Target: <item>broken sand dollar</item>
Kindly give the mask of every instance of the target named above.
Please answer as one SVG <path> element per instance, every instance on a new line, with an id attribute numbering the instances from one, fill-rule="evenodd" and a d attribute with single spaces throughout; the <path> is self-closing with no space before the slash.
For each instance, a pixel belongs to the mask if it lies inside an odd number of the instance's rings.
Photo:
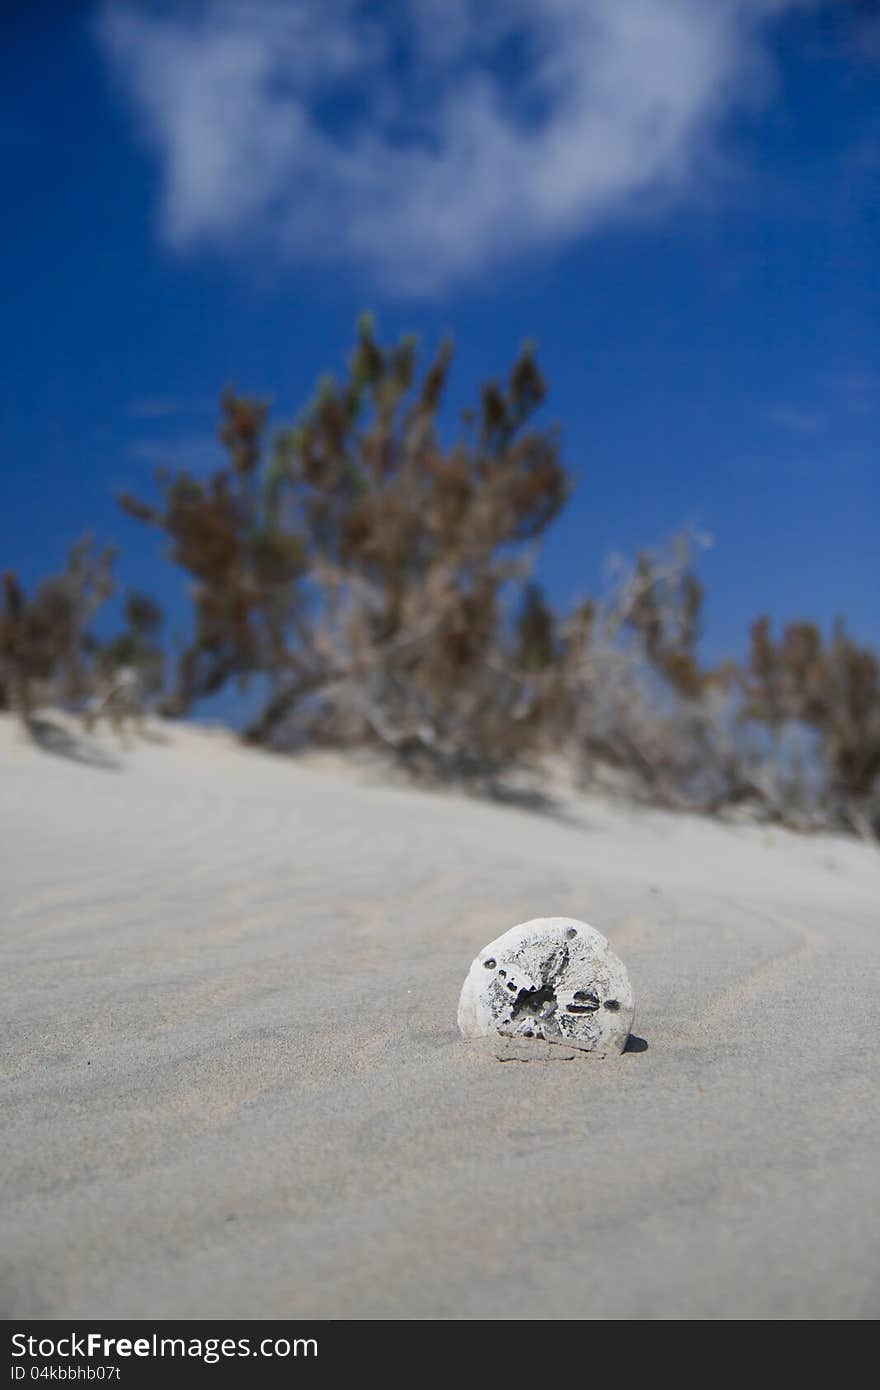
<path id="1" fill-rule="evenodd" d="M 463 985 L 458 1008 L 458 1025 L 465 1039 L 497 1034 L 508 1038 L 537 1039 L 585 1051 L 617 1054 L 624 1050 L 634 1017 L 633 995 L 627 971 L 602 934 L 584 922 L 566 917 L 537 918 L 512 928 L 483 949 L 474 960 Z"/>

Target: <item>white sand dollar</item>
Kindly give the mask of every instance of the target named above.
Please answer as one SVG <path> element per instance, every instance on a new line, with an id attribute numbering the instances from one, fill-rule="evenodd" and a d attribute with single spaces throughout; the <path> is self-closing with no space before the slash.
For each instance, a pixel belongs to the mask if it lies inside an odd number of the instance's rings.
<path id="1" fill-rule="evenodd" d="M 602 934 L 584 922 L 568 917 L 537 918 L 514 927 L 485 947 L 474 960 L 463 985 L 458 1008 L 458 1026 L 466 1039 L 499 1034 L 505 1037 L 536 1039 L 602 1054 L 623 1052 L 634 1018 L 634 1000 L 627 971 Z"/>

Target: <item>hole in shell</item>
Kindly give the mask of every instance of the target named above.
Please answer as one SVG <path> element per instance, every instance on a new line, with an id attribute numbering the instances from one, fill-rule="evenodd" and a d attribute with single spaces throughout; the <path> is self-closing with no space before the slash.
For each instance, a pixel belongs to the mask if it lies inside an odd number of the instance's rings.
<path id="1" fill-rule="evenodd" d="M 512 1010 L 511 1021 L 521 1018 L 532 1016 L 542 1018 L 548 1018 L 557 1010 L 556 997 L 551 987 L 547 987 L 520 990 Z"/>
<path id="2" fill-rule="evenodd" d="M 616 999 L 613 999 L 605 1001 L 604 1007 L 610 1011 L 619 1011 L 620 1007 L 620 1003 Z"/>
<path id="3" fill-rule="evenodd" d="M 571 940 L 577 936 L 577 932 L 575 928 L 569 927 L 571 928 L 566 929 L 565 935 L 567 939 Z"/>
<path id="4" fill-rule="evenodd" d="M 485 968 L 490 969 L 494 969 L 496 965 L 496 962 L 494 958 L 487 958 L 483 963 Z"/>
<path id="5" fill-rule="evenodd" d="M 587 991 L 578 991 L 574 994 L 573 1002 L 569 1003 L 566 1011 L 571 1014 L 581 1014 L 594 1012 L 600 1007 L 600 1001 L 596 995 Z"/>

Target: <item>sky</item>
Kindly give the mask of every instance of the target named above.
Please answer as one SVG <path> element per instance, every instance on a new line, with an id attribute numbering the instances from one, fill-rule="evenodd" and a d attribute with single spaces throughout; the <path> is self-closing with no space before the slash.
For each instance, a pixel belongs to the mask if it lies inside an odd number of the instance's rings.
<path id="1" fill-rule="evenodd" d="M 120 546 L 119 581 L 157 594 L 177 628 L 186 615 L 184 577 L 158 562 L 162 540 L 119 513 L 113 495 L 123 488 L 149 498 L 157 464 L 207 472 L 220 457 L 215 440 L 217 395 L 227 383 L 271 400 L 275 424 L 292 421 L 321 372 L 343 370 L 358 312 L 373 309 L 383 340 L 415 330 L 427 356 L 446 332 L 458 344 L 450 398 L 464 408 L 487 376 L 504 374 L 524 339 L 534 339 L 550 391 L 543 418 L 560 422 L 564 456 L 579 485 L 537 565 L 552 600 L 564 606 L 601 586 L 610 554 L 657 546 L 685 524 L 713 538 L 698 568 L 707 590 L 703 650 L 708 660 L 742 652 L 753 617 L 845 619 L 857 637 L 880 644 L 877 445 L 880 432 L 880 283 L 877 260 L 880 157 L 880 10 L 857 0 L 374 0 L 224 0 L 195 4 L 6 2 L 1 25 L 4 313 L 0 397 L 5 458 L 0 474 L 0 568 L 14 568 L 28 585 L 62 564 L 68 545 L 86 531 Z"/>

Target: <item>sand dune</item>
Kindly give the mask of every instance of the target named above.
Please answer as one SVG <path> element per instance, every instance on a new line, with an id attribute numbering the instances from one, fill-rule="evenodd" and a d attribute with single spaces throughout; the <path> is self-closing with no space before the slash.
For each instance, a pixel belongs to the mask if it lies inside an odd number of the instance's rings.
<path id="1" fill-rule="evenodd" d="M 178 729 L 122 753 L 108 736 L 94 755 L 76 743 L 35 750 L 7 718 L 0 722 L 2 853 L 3 1106 L 0 1297 L 4 1315 L 51 1317 L 868 1317 L 880 1313 L 880 1211 L 877 1098 L 880 853 L 852 841 L 728 826 L 567 795 L 553 815 L 379 784 L 369 773 L 248 753 L 217 732 Z M 457 993 L 474 952 L 515 922 L 551 913 L 581 917 L 601 928 L 628 966 L 636 991 L 638 1048 L 616 1059 L 501 1063 L 455 1031 Z"/>

